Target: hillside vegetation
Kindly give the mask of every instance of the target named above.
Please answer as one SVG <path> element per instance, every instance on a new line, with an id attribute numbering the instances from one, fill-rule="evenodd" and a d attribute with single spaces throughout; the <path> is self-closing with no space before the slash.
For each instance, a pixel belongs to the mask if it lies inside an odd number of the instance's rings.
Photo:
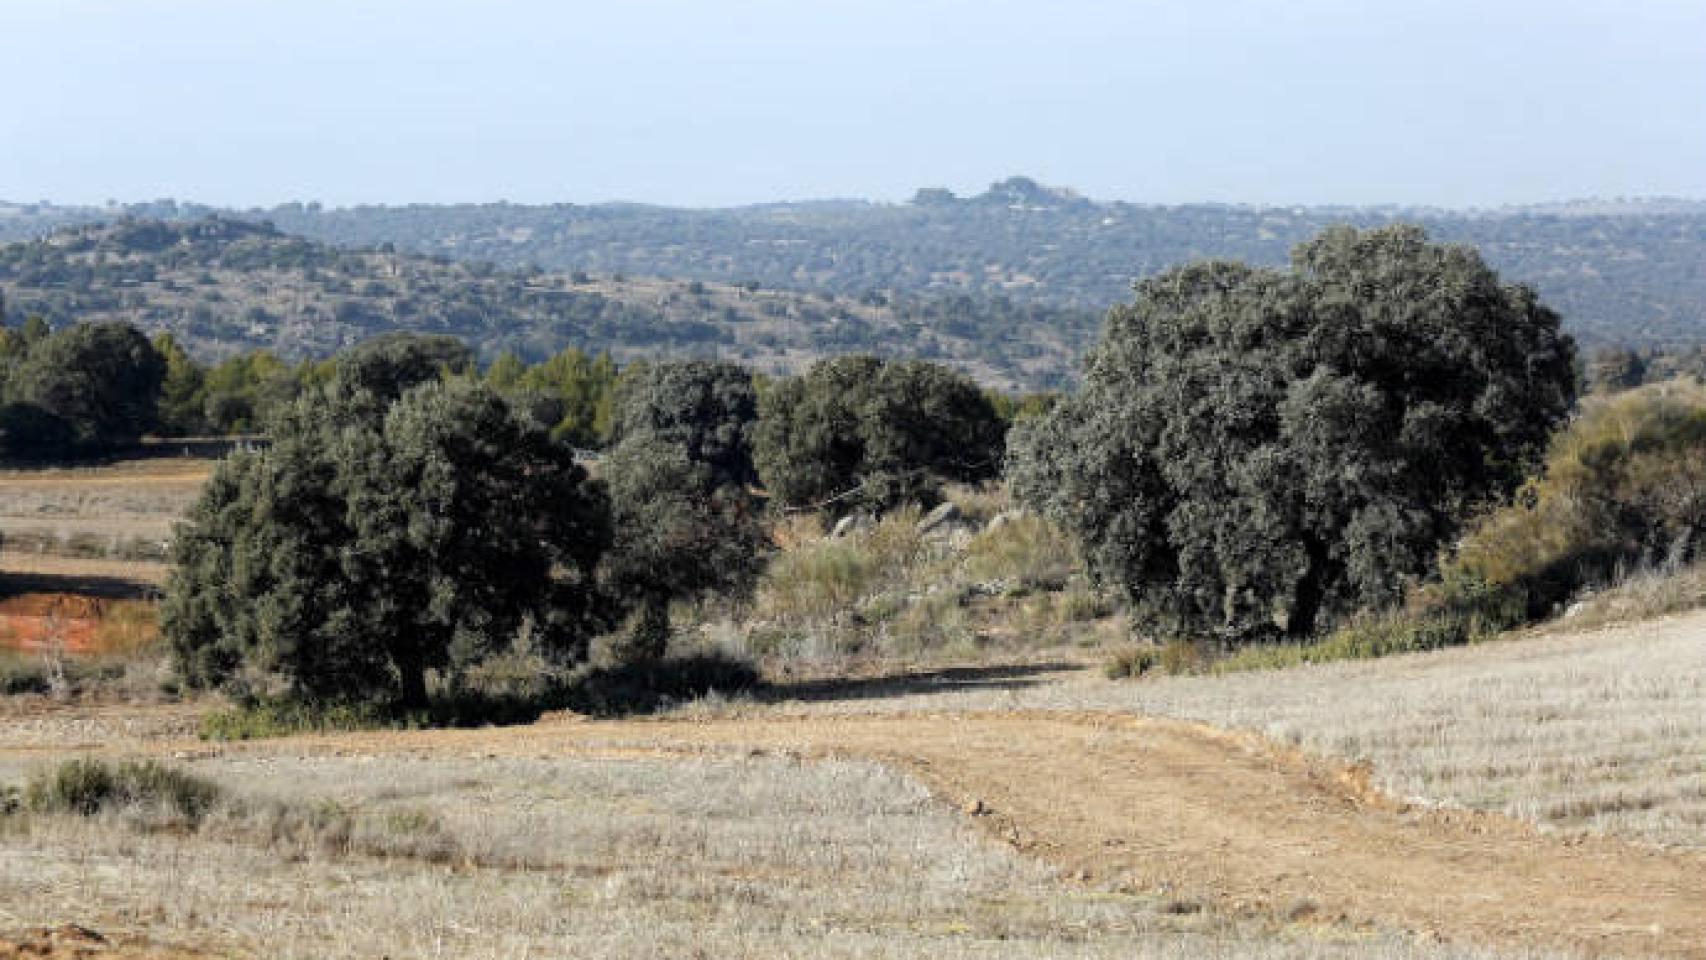
<path id="1" fill-rule="evenodd" d="M 273 226 L 225 219 L 188 221 L 125 220 L 109 225 L 73 226 L 38 240 L 0 247 L 0 289 L 13 316 L 40 315 L 56 326 L 72 321 L 122 320 L 152 332 L 169 331 L 193 354 L 212 360 L 263 347 L 291 359 L 325 355 L 379 333 L 397 330 L 449 334 L 466 340 L 488 359 L 508 350 L 525 359 L 540 359 L 570 346 L 627 359 L 661 354 L 721 357 L 769 372 L 793 372 L 821 355 L 860 351 L 934 359 L 953 364 L 993 386 L 1039 388 L 1069 381 L 1100 319 L 1089 311 L 961 295 L 818 295 L 731 284 L 582 272 L 550 273 L 390 252 L 389 248 L 343 249 L 285 234 Z"/>
<path id="2" fill-rule="evenodd" d="M 316 204 L 290 204 L 236 215 L 273 221 L 283 230 L 342 246 L 369 247 L 391 241 L 400 249 L 514 266 L 616 273 L 830 292 L 855 298 L 873 290 L 991 295 L 1099 310 L 1128 299 L 1131 281 L 1200 257 L 1230 258 L 1263 265 L 1283 265 L 1291 247 L 1337 222 L 1372 228 L 1400 220 L 1420 224 L 1438 241 L 1471 243 L 1508 279 L 1533 284 L 1583 342 L 1674 348 L 1706 339 L 1706 206 L 1681 202 L 1578 204 L 1475 213 L 1389 208 L 1270 208 L 1207 204 L 1176 206 L 1097 202 L 1017 176 L 970 198 L 924 189 L 907 205 L 847 201 L 770 204 L 713 211 L 627 204 L 526 206 L 508 203 L 323 209 Z M 120 213 L 169 218 L 204 217 L 212 208 L 166 202 L 113 209 L 0 206 L 0 238 L 26 238 L 68 222 L 109 219 Z"/>

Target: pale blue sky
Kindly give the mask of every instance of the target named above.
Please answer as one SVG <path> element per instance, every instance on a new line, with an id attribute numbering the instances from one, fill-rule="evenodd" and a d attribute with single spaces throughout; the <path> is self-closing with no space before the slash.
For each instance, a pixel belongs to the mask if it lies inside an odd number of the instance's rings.
<path id="1" fill-rule="evenodd" d="M 1341 0 L 1122 2 L 1115 0 L 608 0 L 598 3 L 508 0 L 0 0 L 0 66 L 9 82 L 0 115 L 0 199 L 87 202 L 173 197 L 240 206 L 317 198 L 327 203 L 509 200 L 520 202 L 631 200 L 700 205 L 843 196 L 901 200 L 922 184 L 971 192 L 1015 172 L 1100 197 L 1148 202 L 1409 203 L 1466 206 L 1628 195 L 1706 196 L 1706 3 L 1701 0 Z"/>

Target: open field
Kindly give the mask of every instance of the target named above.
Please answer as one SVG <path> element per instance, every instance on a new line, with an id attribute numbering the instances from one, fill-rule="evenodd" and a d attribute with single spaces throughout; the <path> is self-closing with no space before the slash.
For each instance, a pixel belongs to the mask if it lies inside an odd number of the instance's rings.
<path id="1" fill-rule="evenodd" d="M 1706 850 L 1706 613 L 1694 612 L 1653 621 L 1558 633 L 1531 631 L 1510 639 L 1432 653 L 1227 676 L 1108 681 L 1084 670 L 953 672 L 867 691 L 865 697 L 804 700 L 782 706 L 791 712 L 1053 710 L 1114 711 L 1176 717 L 1252 732 L 1317 753 L 1371 765 L 1376 786 L 1410 801 L 1500 812 L 1570 833 L 1602 832 L 1653 844 Z"/>
<path id="2" fill-rule="evenodd" d="M 0 571 L 44 572 L 30 567 L 50 561 L 125 562 L 154 564 L 128 571 L 145 578 L 158 579 L 173 526 L 192 504 L 217 461 L 192 457 L 149 457 L 96 466 L 0 471 L 0 535 L 4 535 L 5 553 L 0 555 Z"/>
<path id="3" fill-rule="evenodd" d="M 143 830 L 119 815 L 87 820 L 38 816 L 9 832 L 0 880 L 0 927 L 21 928 L 55 916 L 149 940 L 234 955 L 276 957 L 1014 957 L 1439 958 L 1472 956 L 1463 951 L 1333 926 L 1301 910 L 1291 925 L 1201 911 L 1198 903 L 1123 886 L 1062 881 L 1054 868 L 991 840 L 904 774 L 858 759 L 806 762 L 785 754 L 676 755 L 594 749 L 572 751 L 533 742 L 524 751 L 418 746 L 401 753 L 357 746 L 357 755 L 311 748 L 237 752 L 193 765 L 253 799 L 350 814 L 363 852 L 345 851 L 323 833 L 257 817 L 213 817 L 194 832 Z"/>
<path id="4" fill-rule="evenodd" d="M 25 936 L 27 928 L 79 923 L 111 937 L 101 956 L 425 957 L 657 956 L 1414 958 L 1601 955 L 1706 957 L 1706 611 L 1631 624 L 1545 632 L 1430 654 L 1225 676 L 1108 680 L 1092 667 L 1118 625 L 1071 576 L 1072 558 L 1022 522 L 956 547 L 918 537 L 905 517 L 856 556 L 847 542 L 811 539 L 760 591 L 765 631 L 729 632 L 722 644 L 761 657 L 777 638 L 806 637 L 823 649 L 785 650 L 788 681 L 752 697 L 708 697 L 655 719 L 595 722 L 560 716 L 517 728 L 310 736 L 232 745 L 195 739 L 203 704 L 56 704 L 43 697 L 0 698 L 0 791 L 71 755 L 156 756 L 220 784 L 235 803 L 196 825 L 164 823 L 147 811 L 0 817 L 0 955 L 76 955 L 78 934 Z M 82 470 L 0 472 L 0 573 L 43 594 L 13 598 L 11 636 L 41 625 L 41 597 L 111 588 L 114 610 L 151 588 L 164 568 L 131 552 L 188 507 L 212 463 L 161 458 Z M 1679 595 L 1635 610 L 1692 605 L 1699 584 L 1678 578 L 1649 588 Z M 159 696 L 153 667 L 142 663 L 122 686 Z M 935 665 L 884 675 L 883 662 Z"/>
<path id="5" fill-rule="evenodd" d="M 1706 613 L 1649 623 L 1395 659 L 1226 677 L 1111 682 L 1079 668 L 972 669 L 842 685 L 816 684 L 778 691 L 771 702 L 704 701 L 657 720 L 578 722 L 561 716 L 516 729 L 332 735 L 216 746 L 186 739 L 194 707 L 25 709 L 0 718 L 0 783 L 77 751 L 167 756 L 238 791 L 422 825 L 461 865 L 395 855 L 330 856 L 236 830 L 162 834 L 109 815 L 84 823 L 38 816 L 10 837 L 0 885 L 6 927 L 69 921 L 236 954 L 283 942 L 286 956 L 404 956 L 689 955 L 695 942 L 710 956 L 1453 956 L 1452 947 L 1630 956 L 1706 957 L 1706 849 L 1697 812 L 1706 764 Z M 1217 726 L 1133 716 L 1138 713 L 1204 719 Z"/>

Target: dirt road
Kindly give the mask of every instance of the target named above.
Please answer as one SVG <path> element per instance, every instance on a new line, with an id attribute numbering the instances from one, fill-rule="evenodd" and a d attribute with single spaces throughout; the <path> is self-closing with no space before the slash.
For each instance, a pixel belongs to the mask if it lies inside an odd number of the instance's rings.
<path id="1" fill-rule="evenodd" d="M 1409 809 L 1369 790 L 1364 771 L 1326 763 L 1252 737 L 1179 722 L 1100 714 L 986 713 L 970 714 L 601 722 L 549 719 L 533 726 L 492 730 L 354 734 L 217 746 L 159 743 L 150 748 L 191 758 L 211 753 L 460 756 L 547 756 L 760 751 L 797 757 L 851 756 L 875 759 L 910 771 L 1000 839 L 1062 868 L 1070 877 L 1164 893 L 1181 903 L 1349 924 L 1370 923 L 1484 945 L 1561 947 L 1594 955 L 1706 958 L 1706 857 L 1661 852 L 1617 841 L 1550 838 L 1507 818 L 1474 813 Z"/>

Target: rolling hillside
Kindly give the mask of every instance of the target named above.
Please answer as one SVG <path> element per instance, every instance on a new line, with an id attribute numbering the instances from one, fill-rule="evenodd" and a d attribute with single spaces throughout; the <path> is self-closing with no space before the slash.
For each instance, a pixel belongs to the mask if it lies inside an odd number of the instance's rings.
<path id="1" fill-rule="evenodd" d="M 1131 280 L 1198 257 L 1229 257 L 1261 263 L 1284 263 L 1289 247 L 1335 222 L 1375 225 L 1401 219 L 1422 223 L 1436 239 L 1475 244 L 1506 277 L 1535 285 L 1585 343 L 1676 348 L 1706 343 L 1706 204 L 1684 201 L 1606 201 L 1466 213 L 1427 209 L 1275 208 L 1217 205 L 1162 206 L 1097 202 L 1015 176 L 976 196 L 960 197 L 943 190 L 920 190 L 911 203 L 814 202 L 703 210 L 625 204 L 524 206 L 516 204 L 375 206 L 335 209 L 296 204 L 230 214 L 274 223 L 286 231 L 348 248 L 394 244 L 399 249 L 522 268 L 654 276 L 861 296 L 872 290 L 995 297 L 1098 311 L 1127 298 Z M 61 224 L 130 214 L 174 219 L 198 218 L 215 210 L 167 202 L 112 209 L 0 205 L 0 238 L 27 238 Z"/>
<path id="2" fill-rule="evenodd" d="M 627 359 L 649 356 L 719 356 L 775 372 L 798 369 L 817 356 L 858 351 L 931 358 L 954 364 L 993 386 L 1014 389 L 1054 387 L 1069 380 L 1100 323 L 1091 311 L 984 296 L 869 293 L 859 297 L 773 290 L 749 282 L 742 285 L 585 272 L 552 273 L 393 252 L 390 248 L 343 249 L 285 234 L 271 225 L 210 217 L 191 221 L 126 220 L 110 225 L 72 226 L 41 239 L 0 246 L 0 289 L 13 319 L 36 313 L 57 324 L 78 320 L 124 320 L 149 330 L 168 330 L 203 358 L 266 346 L 290 357 L 324 355 L 377 333 L 400 328 L 464 337 L 489 358 L 507 349 L 533 360 L 570 345 Z"/>

